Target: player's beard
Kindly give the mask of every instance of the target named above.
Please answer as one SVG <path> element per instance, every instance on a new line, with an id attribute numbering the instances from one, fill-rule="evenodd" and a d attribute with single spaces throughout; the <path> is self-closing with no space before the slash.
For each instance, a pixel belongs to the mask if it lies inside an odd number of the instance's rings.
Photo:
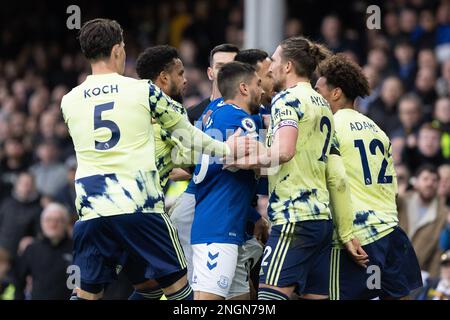
<path id="1" fill-rule="evenodd" d="M 260 113 L 259 112 L 261 103 L 261 99 L 258 99 L 256 98 L 252 100 L 249 105 L 250 112 L 252 115 Z"/>
<path id="2" fill-rule="evenodd" d="M 178 88 L 174 85 L 172 84 L 170 88 L 170 97 L 174 100 L 182 104 L 183 102 L 182 90 L 178 90 Z"/>

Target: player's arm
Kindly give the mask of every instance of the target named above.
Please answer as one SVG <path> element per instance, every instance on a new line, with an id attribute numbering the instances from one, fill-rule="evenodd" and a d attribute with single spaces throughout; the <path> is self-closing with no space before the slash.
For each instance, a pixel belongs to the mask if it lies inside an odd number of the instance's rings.
<path id="1" fill-rule="evenodd" d="M 151 115 L 162 127 L 173 134 L 177 130 L 178 136 L 182 136 L 181 142 L 183 146 L 191 150 L 201 149 L 202 153 L 217 156 L 227 156 L 231 155 L 234 157 L 247 155 L 250 149 L 256 144 L 246 137 L 239 137 L 240 131 L 230 137 L 225 143 L 214 139 L 192 125 L 185 117 L 175 110 L 178 107 L 176 102 L 162 92 L 163 91 L 151 82 L 149 82 L 149 104 Z"/>
<path id="2" fill-rule="evenodd" d="M 361 266 L 366 267 L 368 262 L 368 256 L 361 246 L 358 239 L 353 234 L 353 213 L 351 205 L 351 200 L 347 177 L 344 164 L 337 147 L 333 142 L 327 162 L 326 173 L 327 187 L 330 195 L 330 199 L 332 210 L 331 209 L 334 224 L 335 224 L 339 240 L 343 243 L 355 262 Z"/>
<path id="3" fill-rule="evenodd" d="M 169 179 L 173 181 L 181 181 L 188 180 L 192 178 L 192 174 L 186 169 L 180 168 L 175 168 L 170 172 L 169 177 Z"/>
<path id="4" fill-rule="evenodd" d="M 262 143 L 258 143 L 254 153 L 239 163 L 230 165 L 245 169 L 268 168 L 282 164 L 289 161 L 295 156 L 298 133 L 298 124 L 304 114 L 301 102 L 294 96 L 288 92 L 282 92 L 273 99 L 272 106 L 271 121 L 273 125 L 273 138 L 271 146 L 267 149 Z"/>
<path id="5" fill-rule="evenodd" d="M 344 165 L 342 159 L 339 154 L 337 154 L 331 151 L 328 158 L 326 170 L 326 177 L 327 187 L 330 195 L 330 199 L 332 210 L 333 221 L 336 227 L 339 240 L 343 243 L 349 242 L 354 238 L 353 233 L 353 217 L 350 194 Z"/>

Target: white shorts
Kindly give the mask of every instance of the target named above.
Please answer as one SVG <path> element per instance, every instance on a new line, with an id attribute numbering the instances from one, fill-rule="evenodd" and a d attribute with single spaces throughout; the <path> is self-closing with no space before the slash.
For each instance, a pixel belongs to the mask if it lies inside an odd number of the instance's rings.
<path id="1" fill-rule="evenodd" d="M 198 244 L 192 245 L 193 259 L 193 273 L 191 285 L 194 291 L 200 291 L 214 294 L 226 298 L 228 295 L 235 274 L 238 257 L 238 245 L 222 243 L 212 243 L 210 244 Z"/>
<path id="2" fill-rule="evenodd" d="M 244 245 L 240 246 L 238 250 L 238 259 L 235 274 L 228 294 L 227 299 L 230 299 L 250 292 L 249 277 L 250 279 L 250 272 L 262 255 L 263 251 L 263 247 L 260 242 L 254 237 L 253 238 L 244 243 Z"/>
<path id="3" fill-rule="evenodd" d="M 179 239 L 186 258 L 187 270 L 187 279 L 191 284 L 193 267 L 192 260 L 191 234 L 191 230 L 194 217 L 195 207 L 196 202 L 194 194 L 184 192 L 176 201 L 172 207 L 169 212 L 170 219 L 177 230 Z"/>

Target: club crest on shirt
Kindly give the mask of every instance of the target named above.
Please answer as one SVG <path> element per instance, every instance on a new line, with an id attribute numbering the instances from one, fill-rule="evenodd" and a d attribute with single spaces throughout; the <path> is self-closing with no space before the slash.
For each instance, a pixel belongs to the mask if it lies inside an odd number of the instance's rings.
<path id="1" fill-rule="evenodd" d="M 248 132 L 252 132 L 256 131 L 256 125 L 252 118 L 244 118 L 241 122 L 243 128 Z"/>
<path id="2" fill-rule="evenodd" d="M 225 289 L 227 288 L 229 284 L 229 280 L 228 277 L 224 276 L 220 276 L 220 278 L 218 282 L 217 283 L 220 288 Z"/>

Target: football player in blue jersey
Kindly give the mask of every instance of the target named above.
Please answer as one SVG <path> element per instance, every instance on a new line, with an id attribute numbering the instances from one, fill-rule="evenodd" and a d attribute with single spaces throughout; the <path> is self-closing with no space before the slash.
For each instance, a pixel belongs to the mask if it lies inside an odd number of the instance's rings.
<path id="1" fill-rule="evenodd" d="M 238 258 L 239 248 L 244 242 L 245 228 L 252 199 L 255 193 L 257 180 L 253 170 L 224 170 L 220 159 L 203 155 L 201 164 L 196 166 L 193 180 L 196 184 L 196 203 L 194 221 L 192 226 L 191 239 L 193 255 L 193 276 L 192 283 L 195 293 L 195 299 L 202 300 L 217 300 L 227 298 L 233 284 Z M 261 80 L 253 66 L 239 62 L 230 62 L 222 67 L 218 75 L 218 86 L 225 102 L 218 105 L 207 117 L 204 128 L 206 133 L 218 139 L 225 140 L 226 136 L 240 130 L 256 138 L 258 127 L 250 115 L 258 113 L 264 91 L 261 86 Z"/>

